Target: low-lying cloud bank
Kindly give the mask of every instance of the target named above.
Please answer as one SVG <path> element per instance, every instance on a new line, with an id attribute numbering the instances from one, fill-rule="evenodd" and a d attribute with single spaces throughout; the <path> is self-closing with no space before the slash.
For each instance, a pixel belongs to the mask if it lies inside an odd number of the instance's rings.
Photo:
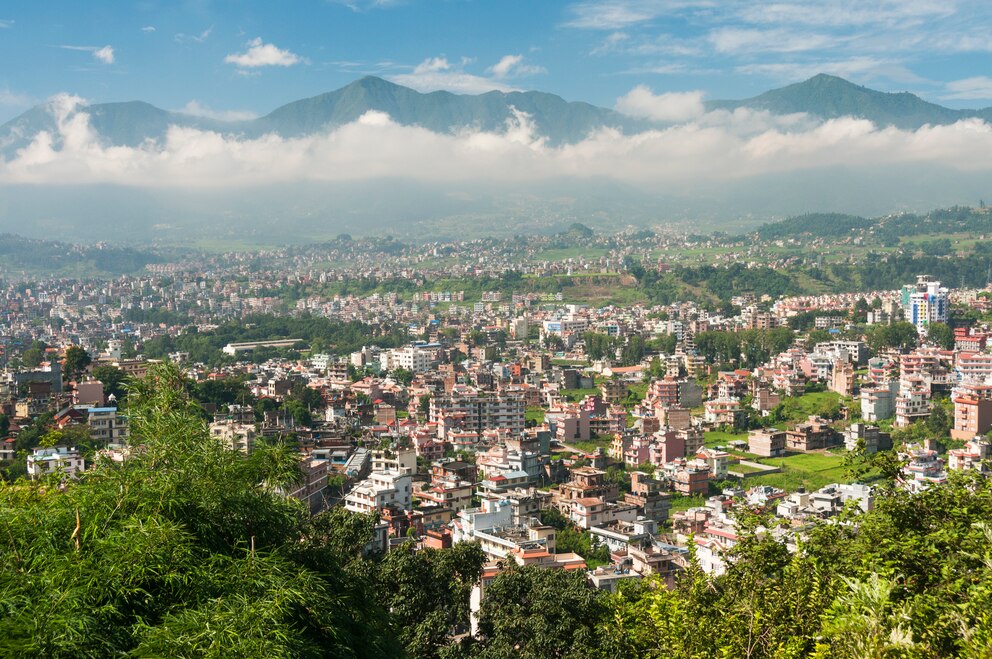
<path id="1" fill-rule="evenodd" d="M 65 95 L 52 98 L 47 107 L 57 122 L 56 132 L 40 132 L 11 158 L 0 162 L 0 183 L 59 184 L 109 184 L 143 187 L 231 188 L 304 181 L 351 181 L 398 177 L 427 183 L 506 182 L 599 178 L 659 189 L 677 189 L 691 182 L 733 181 L 778 173 L 840 166 L 864 170 L 895 165 L 929 165 L 972 173 L 992 170 L 992 126 L 974 118 L 945 126 L 927 126 L 915 131 L 876 127 L 869 121 L 852 118 L 818 121 L 804 115 L 774 116 L 767 113 L 744 110 L 701 113 L 699 100 L 692 96 L 669 96 L 655 106 L 642 89 L 617 106 L 636 115 L 679 122 L 629 136 L 605 127 L 576 144 L 556 147 L 537 135 L 527 114 L 517 113 L 500 133 L 466 129 L 453 134 L 437 134 L 422 128 L 399 125 L 383 113 L 369 112 L 356 121 L 313 136 L 287 139 L 272 134 L 251 140 L 192 128 L 171 127 L 163 141 L 149 141 L 139 147 L 105 146 L 90 124 L 81 98 Z"/>

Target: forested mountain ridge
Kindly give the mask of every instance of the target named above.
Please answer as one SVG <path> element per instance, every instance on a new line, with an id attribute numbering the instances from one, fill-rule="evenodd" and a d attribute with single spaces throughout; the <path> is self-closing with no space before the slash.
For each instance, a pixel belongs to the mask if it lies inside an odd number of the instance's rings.
<path id="1" fill-rule="evenodd" d="M 141 100 L 86 104 L 78 107 L 89 115 L 92 128 L 107 144 L 137 147 L 149 140 L 161 141 L 171 126 L 198 129 L 251 139 L 267 134 L 299 138 L 353 122 L 370 111 L 385 113 L 402 125 L 419 126 L 442 134 L 468 128 L 502 133 L 518 113 L 526 113 L 538 134 L 554 145 L 577 143 L 594 131 L 608 126 L 631 134 L 651 128 L 653 123 L 609 109 L 578 101 L 567 101 L 556 95 L 539 91 L 492 91 L 480 94 L 458 94 L 442 91 L 425 93 L 373 76 L 362 77 L 338 89 L 285 104 L 258 118 L 227 121 L 161 109 Z M 928 102 L 908 92 L 886 93 L 859 86 L 836 76 L 820 74 L 805 81 L 769 91 L 750 99 L 709 101 L 704 105 L 708 111 L 744 108 L 780 114 L 804 113 L 824 120 L 847 116 L 867 119 L 880 126 L 892 126 L 914 130 L 922 126 L 949 124 L 968 118 L 992 120 L 992 108 L 959 111 Z M 39 104 L 0 127 L 0 153 L 11 157 L 43 131 L 58 139 L 57 123 L 50 108 Z"/>

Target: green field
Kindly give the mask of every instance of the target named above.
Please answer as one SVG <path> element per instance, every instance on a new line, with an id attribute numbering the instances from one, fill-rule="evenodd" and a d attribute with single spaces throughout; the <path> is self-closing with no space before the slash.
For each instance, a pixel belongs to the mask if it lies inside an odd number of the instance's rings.
<path id="1" fill-rule="evenodd" d="M 808 490 L 815 490 L 832 483 L 841 483 L 850 481 L 846 468 L 843 464 L 844 455 L 825 453 L 807 453 L 805 454 L 795 454 L 782 458 L 761 458 L 756 461 L 760 463 L 782 468 L 782 472 L 748 479 L 748 484 L 763 485 L 770 485 L 794 492 L 798 487 L 804 487 Z"/>
<path id="2" fill-rule="evenodd" d="M 745 474 L 758 473 L 762 472 L 764 470 L 749 465 L 741 464 L 729 464 L 729 470 Z"/>
<path id="3" fill-rule="evenodd" d="M 568 367 L 573 366 L 584 367 L 588 365 L 588 362 L 585 360 L 571 360 L 560 358 L 554 358 L 550 360 L 551 365 L 563 366 Z"/>
<path id="4" fill-rule="evenodd" d="M 570 442 L 568 445 L 586 453 L 591 453 L 600 447 L 608 449 L 612 442 L 612 436 L 609 436 L 587 441 Z"/>
<path id="5" fill-rule="evenodd" d="M 575 389 L 562 389 L 560 392 L 565 398 L 575 402 L 579 402 L 588 395 L 595 395 L 600 393 L 600 389 L 593 387 L 595 388 Z"/>
<path id="6" fill-rule="evenodd" d="M 528 406 L 525 411 L 525 421 L 533 421 L 539 425 L 544 423 L 545 419 L 545 408 L 538 406 Z"/>
<path id="7" fill-rule="evenodd" d="M 728 446 L 729 442 L 738 440 L 747 442 L 748 437 L 747 433 L 735 433 L 719 431 L 706 431 L 704 434 L 704 445 L 711 448 L 718 446 Z"/>
<path id="8" fill-rule="evenodd" d="M 672 499 L 671 511 L 674 512 L 686 510 L 695 507 L 700 507 L 705 505 L 705 497 L 702 495 L 687 496 L 678 494 L 673 494 Z"/>
<path id="9" fill-rule="evenodd" d="M 829 391 L 807 393 L 799 397 L 784 399 L 785 421 L 775 424 L 779 429 L 785 429 L 799 422 L 805 421 L 810 416 L 824 414 L 842 404 L 842 397 L 835 392 Z"/>

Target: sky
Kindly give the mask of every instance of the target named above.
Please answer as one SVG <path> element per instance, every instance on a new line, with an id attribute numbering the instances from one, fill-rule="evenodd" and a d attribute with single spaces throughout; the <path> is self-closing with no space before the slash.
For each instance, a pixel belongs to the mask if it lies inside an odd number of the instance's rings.
<path id="1" fill-rule="evenodd" d="M 744 98 L 824 72 L 884 91 L 907 91 L 952 107 L 992 107 L 992 3 L 987 0 L 525 0 L 304 0 L 257 2 L 213 0 L 142 0 L 135 2 L 5 0 L 0 9 L 0 122 L 40 103 L 51 121 L 25 136 L 20 124 L 0 135 L 0 218 L 27 227 L 12 196 L 61 187 L 65 201 L 56 214 L 72 217 L 83 194 L 100 196 L 107 186 L 179 199 L 168 191 L 210 191 L 229 217 L 238 217 L 237 201 L 263 206 L 294 185 L 328 188 L 399 181 L 430 190 L 441 199 L 470 199 L 495 185 L 507 192 L 545 190 L 547 206 L 555 207 L 570 189 L 634 190 L 652 200 L 666 198 L 689 215 L 721 194 L 730 213 L 747 214 L 818 211 L 919 210 L 989 198 L 992 175 L 992 124 L 970 117 L 951 124 L 903 130 L 851 116 L 827 120 L 804 114 L 778 116 L 755 109 L 708 110 L 704 100 Z M 173 126 L 162 136 L 129 146 L 111 144 L 93 128 L 87 104 L 140 99 L 164 109 L 229 119 L 251 119 L 292 101 L 337 89 L 365 75 L 376 75 L 419 90 L 479 93 L 489 90 L 535 89 L 609 108 L 644 121 L 648 127 L 631 135 L 603 125 L 573 144 L 549 144 L 527 114 L 514 109 L 500 130 L 461 125 L 445 135 L 398 123 L 382 112 L 370 111 L 352 122 L 292 138 Z M 292 212 L 319 218 L 320 208 L 299 203 Z"/>
<path id="2" fill-rule="evenodd" d="M 640 85 L 654 93 L 693 92 L 703 98 L 743 98 L 826 71 L 884 91 L 909 91 L 950 107 L 983 107 L 992 104 L 992 3 L 984 0 L 783 0 L 775 2 L 700 0 L 294 0 L 287 2 L 240 2 L 213 0 L 69 1 L 6 0 L 0 12 L 0 122 L 63 92 L 94 102 L 144 100 L 162 108 L 232 118 L 259 116 L 286 102 L 336 89 L 363 75 L 377 75 L 424 91 L 441 89 L 474 94 L 490 89 L 537 89 L 608 107 Z"/>

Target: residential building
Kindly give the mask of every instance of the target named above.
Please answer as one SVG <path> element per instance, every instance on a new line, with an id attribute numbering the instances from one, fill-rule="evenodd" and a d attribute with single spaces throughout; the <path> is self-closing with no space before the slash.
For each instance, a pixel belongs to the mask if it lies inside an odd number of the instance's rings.
<path id="1" fill-rule="evenodd" d="M 372 464 L 371 471 L 376 472 L 396 471 L 402 474 L 413 475 L 417 474 L 417 455 L 415 447 L 398 446 L 388 447 L 372 451 Z"/>
<path id="2" fill-rule="evenodd" d="M 211 423 L 209 429 L 211 436 L 222 443 L 226 449 L 236 451 L 247 455 L 252 452 L 257 435 L 254 425 L 238 423 L 232 420 Z"/>
<path id="3" fill-rule="evenodd" d="M 921 336 L 927 336 L 930 323 L 947 323 L 950 307 L 948 289 L 941 286 L 939 281 L 927 275 L 920 275 L 915 285 L 907 285 L 902 290 L 902 304 L 906 320 L 914 325 Z"/>
<path id="4" fill-rule="evenodd" d="M 964 384 L 955 389 L 953 400 L 954 406 L 954 422 L 951 432 L 952 439 L 959 439 L 969 440 L 992 430 L 992 385 Z"/>
<path id="5" fill-rule="evenodd" d="M 892 448 L 892 439 L 889 433 L 881 432 L 879 427 L 862 423 L 854 423 L 844 431 L 844 440 L 845 448 L 849 451 L 856 450 L 861 443 L 865 454 L 872 454 Z"/>
<path id="6" fill-rule="evenodd" d="M 377 511 L 381 512 L 387 505 L 410 511 L 412 507 L 412 476 L 394 471 L 381 473 L 377 472 L 371 473 L 368 478 L 356 484 L 344 499 L 345 508 L 353 512 L 366 513 Z"/>
<path id="7" fill-rule="evenodd" d="M 875 386 L 862 387 L 860 395 L 862 418 L 868 422 L 876 422 L 890 418 L 895 414 L 895 402 L 898 392 L 898 381 L 891 380 Z"/>
<path id="8" fill-rule="evenodd" d="M 960 471 L 974 469 L 986 473 L 990 471 L 989 461 L 992 456 L 992 442 L 985 438 L 979 437 L 973 437 L 963 448 L 948 450 L 948 469 Z"/>
<path id="9" fill-rule="evenodd" d="M 764 429 L 753 430 L 749 432 L 748 442 L 750 452 L 763 457 L 778 457 L 785 454 L 786 440 L 786 432 L 772 428 L 762 428 Z"/>
<path id="10" fill-rule="evenodd" d="M 33 449 L 31 454 L 27 456 L 27 472 L 30 479 L 35 480 L 54 474 L 60 474 L 70 478 L 74 477 L 85 469 L 85 462 L 80 452 L 75 447 L 59 446 L 52 447 L 37 447 Z"/>
<path id="11" fill-rule="evenodd" d="M 486 394 L 465 385 L 455 385 L 449 395 L 432 397 L 430 408 L 430 421 L 437 424 L 439 436 L 444 437 L 445 433 L 458 430 L 473 431 L 480 434 L 489 429 L 505 429 L 514 434 L 524 431 L 525 401 L 520 395 Z"/>
<path id="12" fill-rule="evenodd" d="M 787 450 L 808 451 L 821 449 L 836 445 L 838 438 L 836 431 L 824 419 L 811 415 L 806 422 L 798 424 L 791 430 L 786 431 L 786 446 Z"/>
<path id="13" fill-rule="evenodd" d="M 87 415 L 87 424 L 90 429 L 90 435 L 95 440 L 108 443 L 121 443 L 129 436 L 129 424 L 126 416 L 118 415 L 117 407 L 92 407 L 86 409 Z"/>

